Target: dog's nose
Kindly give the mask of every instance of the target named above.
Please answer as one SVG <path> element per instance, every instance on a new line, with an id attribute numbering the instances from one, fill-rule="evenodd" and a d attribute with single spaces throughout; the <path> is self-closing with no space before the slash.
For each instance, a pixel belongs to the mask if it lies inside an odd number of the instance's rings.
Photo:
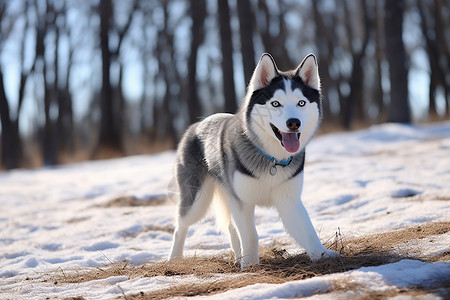
<path id="1" fill-rule="evenodd" d="M 295 118 L 291 118 L 287 120 L 286 123 L 287 126 L 290 130 L 295 131 L 299 129 L 301 124 L 300 120 Z"/>

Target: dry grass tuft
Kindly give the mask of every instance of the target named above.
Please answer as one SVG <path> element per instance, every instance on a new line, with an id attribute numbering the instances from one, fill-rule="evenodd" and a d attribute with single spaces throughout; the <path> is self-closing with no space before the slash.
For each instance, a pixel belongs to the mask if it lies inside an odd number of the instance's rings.
<path id="1" fill-rule="evenodd" d="M 74 224 L 83 222 L 89 220 L 89 217 L 74 217 L 76 218 L 72 218 L 66 221 L 69 224 Z"/>
<path id="2" fill-rule="evenodd" d="M 443 299 L 449 299 L 450 293 L 450 280 L 431 282 L 427 283 L 427 286 L 422 286 L 410 287 L 408 288 L 392 286 L 383 291 L 375 291 L 371 290 L 366 286 L 347 280 L 334 280 L 332 289 L 329 291 L 338 292 L 340 291 L 346 294 L 346 298 L 358 300 L 372 300 L 385 299 L 398 296 L 403 296 L 409 299 L 415 299 L 428 294 L 434 294 L 441 297 Z"/>
<path id="3" fill-rule="evenodd" d="M 377 247 L 388 248 L 400 243 L 403 243 L 413 239 L 422 239 L 434 235 L 441 235 L 446 233 L 450 231 L 450 222 L 432 222 L 421 225 L 406 228 L 394 231 L 387 232 L 380 234 L 375 234 L 366 236 L 359 238 L 353 239 L 348 241 L 348 246 L 360 248 L 360 251 L 371 251 L 370 247 L 376 246 Z"/>
<path id="4" fill-rule="evenodd" d="M 333 282 L 333 286 L 328 292 L 340 292 L 345 293 L 346 298 L 354 300 L 378 300 L 392 298 L 390 297 L 403 296 L 408 298 L 414 298 L 422 296 L 435 291 L 431 289 L 427 290 L 428 289 L 403 288 L 394 287 L 394 286 L 383 291 L 375 291 L 371 290 L 366 286 L 356 283 L 349 281 L 343 280 L 337 281 L 337 280 Z"/>
<path id="5" fill-rule="evenodd" d="M 75 270 L 63 272 L 56 271 L 49 280 L 61 283 L 77 283 L 106 278 L 113 276 L 127 276 L 131 278 L 141 277 L 193 275 L 204 280 L 200 283 L 179 284 L 166 289 L 157 290 L 150 293 L 138 293 L 132 296 L 127 295 L 127 299 L 160 299 L 179 296 L 184 297 L 199 295 L 209 295 L 226 291 L 232 288 L 237 288 L 258 283 L 273 283 L 277 284 L 295 280 L 299 280 L 332 273 L 343 272 L 367 266 L 377 266 L 407 258 L 418 259 L 407 253 L 394 253 L 393 248 L 396 244 L 433 235 L 443 234 L 450 231 L 450 222 L 426 224 L 389 232 L 351 239 L 345 239 L 338 231 L 334 240 L 327 243 L 327 247 L 341 253 L 343 257 L 332 259 L 324 259 L 314 263 L 310 262 L 306 254 L 291 255 L 280 246 L 268 247 L 260 247 L 260 264 L 241 270 L 235 263 L 231 254 L 226 254 L 216 257 L 191 257 L 169 262 L 165 261 L 153 261 L 137 266 L 124 263 L 113 264 L 105 267 L 86 270 Z M 391 291 L 387 294 L 375 294 L 368 291 L 353 295 L 358 299 L 378 299 L 398 295 L 420 295 L 424 289 L 418 291 L 404 290 Z M 334 284 L 333 290 L 354 291 L 356 288 L 343 282 Z M 234 275 L 223 278 L 217 275 L 223 274 Z M 449 255 L 444 254 L 441 259 L 449 259 Z"/>
<path id="6" fill-rule="evenodd" d="M 163 205 L 168 204 L 168 197 L 165 195 L 153 195 L 155 196 L 150 196 L 143 198 L 138 198 L 134 196 L 123 196 L 115 198 L 105 203 L 100 204 L 95 206 L 96 207 L 104 208 L 119 207 L 129 207 L 148 206 L 152 206 Z"/>
<path id="7" fill-rule="evenodd" d="M 142 233 L 154 231 L 159 231 L 166 232 L 172 234 L 173 234 L 174 230 L 175 230 L 174 226 L 170 225 L 163 226 L 153 225 L 147 225 L 137 231 L 131 231 L 125 230 L 120 232 L 120 236 L 128 238 L 133 238 L 137 236 Z"/>

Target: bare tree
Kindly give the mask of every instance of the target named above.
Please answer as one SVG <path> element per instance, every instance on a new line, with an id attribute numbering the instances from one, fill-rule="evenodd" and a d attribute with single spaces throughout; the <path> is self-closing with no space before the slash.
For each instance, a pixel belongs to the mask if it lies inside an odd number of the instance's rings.
<path id="1" fill-rule="evenodd" d="M 349 43 L 348 48 L 353 60 L 351 73 L 349 82 L 350 88 L 350 93 L 344 103 L 342 110 L 343 125 L 345 129 L 349 129 L 352 121 L 356 118 L 360 121 L 364 119 L 364 110 L 363 83 L 364 79 L 363 64 L 363 60 L 368 43 L 372 17 L 369 17 L 366 1 L 362 0 L 357 2 L 357 9 L 363 12 L 362 14 L 354 13 L 352 18 L 349 9 L 347 1 L 343 1 L 347 21 L 345 25 Z M 358 38 L 353 34 L 352 29 L 359 27 L 361 23 L 363 29 L 361 38 Z M 360 46 L 355 46 L 356 39 L 360 42 Z M 360 21 L 356 20 L 360 17 Z M 349 21 L 353 19 L 353 23 Z"/>
<path id="2" fill-rule="evenodd" d="M 446 77 L 448 73 L 447 67 L 450 62 L 449 54 L 443 32 L 442 25 L 441 15 L 442 1 L 433 1 L 431 9 L 433 11 L 429 13 L 429 2 L 418 1 L 417 5 L 421 20 L 421 25 L 422 33 L 425 39 L 425 48 L 428 55 L 430 67 L 429 103 L 429 113 L 435 117 L 437 114 L 436 99 L 437 90 L 440 85 L 443 88 L 446 99 L 450 92 L 450 86 L 447 82 Z M 448 100 L 446 100 L 446 113 L 448 113 Z M 447 61 L 447 64 L 442 62 Z"/>
<path id="3" fill-rule="evenodd" d="M 222 61 L 223 83 L 223 91 L 225 100 L 224 107 L 224 111 L 232 113 L 236 112 L 237 106 L 234 79 L 233 52 L 232 37 L 230 25 L 230 12 L 229 7 L 228 0 L 218 0 L 219 20 L 219 24 L 221 45 Z"/>
<path id="4" fill-rule="evenodd" d="M 55 52 L 48 56 L 54 60 L 46 60 L 46 51 L 49 51 L 47 47 L 46 38 L 50 32 L 55 33 L 54 28 L 56 16 L 56 12 L 53 3 L 48 0 L 44 3 L 37 0 L 34 1 L 37 22 L 36 37 L 35 60 L 33 68 L 34 73 L 41 76 L 41 85 L 43 88 L 44 115 L 45 119 L 44 127 L 42 131 L 41 147 L 43 157 L 44 165 L 54 165 L 58 163 L 58 144 L 56 132 L 56 125 L 50 111 L 57 111 L 57 97 L 55 89 L 56 72 L 57 70 L 56 65 L 56 58 Z"/>
<path id="5" fill-rule="evenodd" d="M 109 33 L 111 25 L 113 21 L 113 7 L 112 0 L 100 0 L 99 9 L 101 23 L 100 28 L 100 39 L 102 58 L 102 84 L 100 106 L 101 114 L 99 140 L 99 146 L 112 149 L 114 151 L 122 151 L 121 146 L 121 141 L 120 130 L 114 120 L 114 106 L 113 89 L 110 80 L 110 72 L 112 56 L 109 44 Z"/>
<path id="6" fill-rule="evenodd" d="M 188 122 L 191 124 L 196 122 L 198 117 L 201 116 L 201 112 L 202 110 L 199 99 L 197 81 L 196 77 L 197 71 L 197 56 L 199 47 L 203 43 L 205 34 L 204 29 L 204 23 L 206 15 L 206 0 L 190 0 L 190 12 L 192 19 L 192 21 L 190 51 L 188 62 L 188 91 L 187 103 L 189 118 Z"/>
<path id="7" fill-rule="evenodd" d="M 389 66 L 389 70 L 391 86 L 390 95 L 390 102 L 388 112 L 388 122 L 397 122 L 408 123 L 411 121 L 409 108 L 407 80 L 408 72 L 405 50 L 402 38 L 403 32 L 403 15 L 405 7 L 405 3 L 404 0 L 385 0 L 385 18 L 386 56 Z"/>
<path id="8" fill-rule="evenodd" d="M 15 121 L 11 116 L 10 112 L 10 108 L 6 94 L 4 84 L 4 77 L 3 72 L 0 64 L 0 115 L 2 132 L 1 137 L 1 152 L 2 156 L 1 157 L 2 163 L 5 168 L 10 169 L 16 168 L 19 166 L 20 154 L 21 150 L 20 145 L 20 139 L 18 125 L 18 120 L 16 117 Z"/>
<path id="9" fill-rule="evenodd" d="M 382 85 L 382 68 L 381 66 L 384 59 L 383 49 L 384 47 L 383 40 L 384 42 L 384 32 L 383 28 L 384 24 L 383 19 L 383 10 L 382 6 L 379 1 L 375 1 L 374 5 L 375 15 L 375 23 L 372 29 L 374 31 L 373 35 L 375 39 L 375 53 L 376 69 L 375 92 L 374 98 L 376 107 L 378 111 L 378 118 L 380 121 L 385 112 L 384 103 L 384 93 Z"/>
<path id="10" fill-rule="evenodd" d="M 330 100 L 328 96 L 331 89 L 339 90 L 339 87 L 336 87 L 336 82 L 331 79 L 330 70 L 330 65 L 331 65 L 335 55 L 334 51 L 335 47 L 335 21 L 332 16 L 327 16 L 320 12 L 319 5 L 321 5 L 322 1 L 311 1 L 313 13 L 313 17 L 315 28 L 315 43 L 318 49 L 318 58 L 320 67 L 322 90 L 322 95 L 324 99 L 323 110 L 324 119 L 330 121 L 333 117 L 330 106 Z"/>
<path id="11" fill-rule="evenodd" d="M 70 92 L 70 79 L 73 63 L 73 56 L 76 45 L 75 44 L 74 38 L 71 33 L 72 29 L 67 25 L 67 7 L 65 2 L 58 15 L 60 21 L 56 28 L 56 35 L 57 39 L 56 44 L 58 50 L 60 42 L 58 40 L 61 36 L 65 35 L 67 39 L 68 54 L 65 61 L 66 67 L 64 74 L 60 74 L 58 71 L 59 67 L 56 67 L 57 80 L 55 80 L 58 99 L 58 108 L 57 131 L 60 152 L 64 151 L 73 155 L 74 147 L 74 134 L 73 132 L 74 128 L 73 119 L 72 96 Z M 56 61 L 58 61 L 59 53 L 55 53 L 56 57 Z M 59 62 L 55 65 L 59 65 Z"/>
<path id="12" fill-rule="evenodd" d="M 265 0 L 258 0 L 258 10 L 256 14 L 257 18 L 257 31 L 261 38 L 264 47 L 264 51 L 269 52 L 276 58 L 278 67 L 282 70 L 285 70 L 292 67 L 293 63 L 289 57 L 289 53 L 286 47 L 286 42 L 289 33 L 285 23 L 285 15 L 287 11 L 287 6 L 285 2 L 281 0 L 275 2 L 278 7 L 278 11 L 276 12 L 269 9 L 268 4 Z"/>
<path id="13" fill-rule="evenodd" d="M 22 43 L 21 52 L 21 71 L 19 87 L 19 96 L 17 108 L 14 115 L 11 112 L 11 108 L 5 90 L 5 79 L 3 71 L 3 67 L 0 59 L 0 116 L 2 132 L 1 137 L 1 161 L 4 167 L 8 169 L 18 168 L 22 157 L 21 141 L 19 131 L 19 121 L 21 109 L 23 101 L 25 87 L 29 73 L 29 70 L 25 69 L 23 62 L 24 52 L 25 35 L 23 33 L 21 43 Z M 6 15 L 7 6 L 6 1 L 0 1 L 0 24 L 1 28 L 0 33 L 0 50 L 15 24 L 18 16 Z M 26 19 L 24 30 L 26 32 L 28 25 L 28 19 Z M 23 10 L 28 11 L 28 3 Z"/>
<path id="14" fill-rule="evenodd" d="M 155 103 L 154 116 L 154 120 L 156 127 L 158 140 L 165 142 L 170 142 L 175 146 L 177 141 L 177 133 L 175 127 L 175 122 L 177 118 L 177 112 L 180 108 L 180 95 L 184 94 L 182 79 L 174 63 L 177 59 L 174 46 L 175 42 L 175 36 L 174 32 L 175 28 L 170 24 L 169 17 L 169 1 L 162 1 L 163 19 L 162 25 L 158 26 L 158 36 L 155 54 L 158 59 L 158 69 L 157 84 L 161 85 L 165 87 L 164 94 L 160 100 Z"/>
<path id="15" fill-rule="evenodd" d="M 245 83 L 248 84 L 250 81 L 253 71 L 255 67 L 255 54 L 253 40 L 254 17 L 251 8 L 251 2 L 248 0 L 241 0 L 237 2 L 238 12 L 241 49 L 242 61 L 243 66 Z"/>
<path id="16" fill-rule="evenodd" d="M 100 0 L 99 6 L 100 24 L 100 44 L 102 60 L 102 83 L 100 105 L 101 116 L 99 137 L 97 149 L 95 151 L 94 156 L 98 156 L 100 151 L 105 150 L 107 155 L 124 153 L 121 134 L 122 126 L 122 115 L 124 108 L 124 99 L 122 93 L 121 86 L 123 75 L 123 67 L 118 60 L 122 43 L 127 32 L 131 24 L 133 15 L 137 5 L 136 1 L 131 1 L 131 7 L 127 16 L 125 24 L 121 27 L 116 22 L 114 16 L 114 2 L 111 0 Z M 111 81 L 111 66 L 116 63 L 119 67 L 118 83 L 114 86 Z M 110 35 L 114 35 L 117 40 L 114 47 L 110 40 Z"/>

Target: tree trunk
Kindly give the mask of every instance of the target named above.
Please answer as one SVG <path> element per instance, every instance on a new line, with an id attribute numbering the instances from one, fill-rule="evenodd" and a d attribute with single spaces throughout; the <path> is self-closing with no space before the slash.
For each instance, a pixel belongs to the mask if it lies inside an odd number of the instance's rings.
<path id="1" fill-rule="evenodd" d="M 222 61 L 223 83 L 223 88 L 225 100 L 224 107 L 225 112 L 233 113 L 236 111 L 237 107 L 234 79 L 233 55 L 232 38 L 230 24 L 230 14 L 229 9 L 228 0 L 218 0 L 219 21 L 221 42 Z"/>
<path id="2" fill-rule="evenodd" d="M 191 5 L 192 27 L 192 36 L 190 48 L 190 55 L 188 61 L 188 93 L 187 102 L 189 118 L 188 122 L 191 124 L 196 122 L 198 117 L 200 117 L 202 112 L 200 101 L 199 102 L 198 89 L 196 76 L 197 64 L 197 57 L 198 49 L 203 42 L 204 38 L 204 21 L 206 14 L 206 4 L 205 0 L 190 0 Z"/>
<path id="3" fill-rule="evenodd" d="M 333 27 L 329 28 L 324 21 L 325 16 L 321 14 L 318 8 L 318 1 L 313 1 L 311 2 L 313 13 L 313 18 L 315 26 L 315 40 L 318 50 L 319 71 L 321 78 L 321 86 L 322 84 L 321 92 L 323 99 L 322 117 L 327 121 L 331 121 L 334 117 L 331 111 L 329 92 L 334 86 L 337 91 L 339 91 L 339 87 L 337 86 L 335 81 L 332 80 L 329 71 L 329 67 L 333 60 L 334 52 L 335 30 Z"/>
<path id="4" fill-rule="evenodd" d="M 374 94 L 376 106 L 378 110 L 378 120 L 383 119 L 384 112 L 384 94 L 382 86 L 382 70 L 381 66 L 383 58 L 382 41 L 383 24 L 382 13 L 382 8 L 379 1 L 376 1 L 374 5 L 375 5 L 376 14 L 375 15 L 375 26 L 374 30 L 375 34 L 375 47 L 376 71 L 375 96 Z"/>
<path id="5" fill-rule="evenodd" d="M 110 70 L 112 59 L 112 54 L 109 45 L 109 31 L 112 21 L 112 15 L 113 9 L 112 4 L 112 0 L 101 0 L 99 5 L 100 17 L 100 41 L 102 60 L 102 83 L 100 105 L 101 116 L 99 138 L 97 153 L 100 150 L 104 150 L 111 153 L 122 152 L 121 137 L 119 129 L 114 119 L 114 107 L 113 89 L 110 80 Z"/>
<path id="6" fill-rule="evenodd" d="M 253 15 L 251 9 L 251 4 L 249 0 L 241 0 L 237 2 L 239 21 L 240 38 L 242 59 L 243 64 L 244 76 L 245 83 L 248 84 L 250 81 L 253 71 L 255 67 L 255 54 L 253 42 Z"/>
<path id="7" fill-rule="evenodd" d="M 42 83 L 44 92 L 43 96 L 44 106 L 44 112 L 45 122 L 43 132 L 43 137 L 41 144 L 44 166 L 50 166 L 58 164 L 58 148 L 56 136 L 56 127 L 53 119 L 51 115 L 51 107 L 56 106 L 55 99 L 56 97 L 54 88 L 55 84 L 48 79 L 50 78 L 48 69 L 49 65 L 45 58 L 46 46 L 47 44 L 44 42 L 49 30 L 49 24 L 54 23 L 54 14 L 49 13 L 53 8 L 47 0 L 46 5 L 46 14 L 42 14 L 38 15 L 38 22 L 36 50 L 36 60 L 42 62 L 42 75 L 43 83 Z M 55 73 L 57 71 L 56 66 L 53 65 Z M 48 16 L 53 16 L 53 19 L 49 19 Z M 51 82 L 54 86 L 50 86 Z"/>
<path id="8" fill-rule="evenodd" d="M 74 149 L 74 144 L 73 125 L 73 121 L 72 100 L 68 85 L 62 89 L 58 90 L 58 103 L 59 111 L 57 123 L 58 125 L 58 139 L 60 142 L 60 149 L 69 153 L 73 153 Z"/>
<path id="9" fill-rule="evenodd" d="M 12 120 L 10 114 L 9 106 L 4 87 L 4 82 L 2 70 L 0 68 L 0 118 L 2 127 L 1 140 L 1 159 L 3 166 L 7 169 L 11 169 L 19 167 L 19 162 L 21 155 L 20 139 L 17 120 L 15 121 Z"/>
<path id="10" fill-rule="evenodd" d="M 439 51 L 436 44 L 436 31 L 432 32 L 431 37 L 430 35 L 431 29 L 427 21 L 427 18 L 425 12 L 426 8 L 424 3 L 420 2 L 417 5 L 421 19 L 421 25 L 422 33 L 424 37 L 426 42 L 426 46 L 425 48 L 427 52 L 429 60 L 430 70 L 429 99 L 429 114 L 434 117 L 437 116 L 436 97 L 436 92 L 438 87 L 440 83 L 440 77 L 445 79 L 445 75 L 440 73 L 439 58 Z"/>
<path id="11" fill-rule="evenodd" d="M 448 1 L 444 4 L 442 0 L 435 0 L 434 3 L 433 15 L 434 23 L 434 30 L 436 34 L 436 42 L 442 63 L 440 66 L 441 73 L 440 74 L 445 96 L 446 101 L 445 106 L 445 112 L 446 116 L 450 116 L 450 77 L 445 75 L 450 73 L 450 49 L 446 39 L 445 33 L 449 23 L 444 21 L 445 16 L 445 12 L 450 8 L 450 2 Z"/>
<path id="12" fill-rule="evenodd" d="M 360 121 L 364 119 L 365 115 L 364 108 L 363 86 L 364 78 L 363 66 L 362 64 L 369 39 L 369 29 L 371 22 L 368 15 L 366 1 L 364 0 L 359 2 L 363 13 L 364 36 L 362 38 L 361 48 L 357 50 L 353 49 L 352 43 L 350 42 L 349 48 L 353 59 L 352 70 L 349 82 L 350 88 L 350 93 L 346 100 L 342 109 L 343 124 L 344 128 L 349 129 L 352 123 L 355 119 Z M 353 40 L 349 20 L 346 23 L 347 30 L 346 31 L 350 41 Z M 347 17 L 348 19 L 350 16 L 345 0 L 344 5 Z"/>
<path id="13" fill-rule="evenodd" d="M 407 84 L 408 70 L 404 46 L 402 37 L 403 29 L 403 14 L 405 5 L 404 0 L 385 0 L 385 26 L 386 48 L 386 57 L 389 64 L 389 70 L 391 86 L 390 95 L 390 102 L 388 110 L 388 122 L 394 122 L 409 123 L 411 120 L 408 99 L 408 88 Z"/>
<path id="14" fill-rule="evenodd" d="M 60 74 L 59 69 L 59 61 L 58 57 L 61 32 L 64 28 L 60 27 L 56 27 L 55 58 L 55 72 L 56 76 L 55 81 L 54 88 L 57 94 L 58 113 L 57 126 L 57 139 L 59 142 L 59 151 L 72 154 L 74 149 L 73 134 L 73 122 L 72 101 L 70 91 L 70 76 L 72 60 L 72 55 L 70 52 L 68 58 L 66 58 L 67 66 L 65 74 Z M 66 18 L 65 14 L 61 13 L 58 18 Z M 60 75 L 64 75 L 61 79 Z M 68 47 L 71 47 L 70 42 Z M 71 29 L 67 29 L 68 32 Z M 70 48 L 69 51 L 73 51 Z"/>
<path id="15" fill-rule="evenodd" d="M 286 70 L 292 68 L 292 62 L 290 61 L 288 52 L 286 46 L 286 41 L 288 38 L 288 34 L 285 21 L 285 15 L 287 11 L 285 1 L 278 0 L 276 4 L 279 8 L 279 12 L 278 14 L 271 10 L 265 0 L 258 0 L 257 2 L 259 11 L 257 12 L 258 16 L 258 19 L 264 20 L 264 24 L 257 24 L 262 26 L 258 28 L 265 51 L 269 52 L 275 59 L 280 70 Z M 279 32 L 271 32 L 272 24 L 275 20 L 278 24 Z"/>
<path id="16" fill-rule="evenodd" d="M 159 102 L 155 100 L 154 113 L 154 120 L 156 135 L 162 142 L 171 142 L 175 148 L 178 138 L 175 123 L 180 106 L 179 99 L 180 95 L 185 95 L 182 84 L 182 80 L 174 63 L 175 59 L 174 43 L 175 42 L 174 31 L 169 22 L 169 1 L 163 1 L 164 21 L 164 26 L 158 30 L 155 56 L 167 58 L 158 60 L 158 74 L 157 79 L 160 83 L 164 82 L 165 92 Z"/>
<path id="17" fill-rule="evenodd" d="M 42 146 L 44 166 L 50 166 L 58 164 L 58 147 L 56 137 L 56 128 L 53 120 L 50 115 L 50 111 L 52 103 L 54 99 L 53 91 L 47 86 L 47 79 L 44 80 L 45 89 L 44 96 L 45 122 L 43 135 Z M 46 75 L 43 76 L 46 77 Z"/>

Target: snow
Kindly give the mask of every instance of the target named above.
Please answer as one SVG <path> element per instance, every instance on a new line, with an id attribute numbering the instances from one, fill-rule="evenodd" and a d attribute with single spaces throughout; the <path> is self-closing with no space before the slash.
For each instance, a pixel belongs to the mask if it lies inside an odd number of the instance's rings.
<path id="1" fill-rule="evenodd" d="M 211 279 L 199 278 L 193 275 L 144 277 L 131 278 L 119 276 L 73 284 L 57 284 L 40 280 L 46 274 L 88 267 L 99 267 L 125 261 L 136 265 L 150 261 L 166 259 L 171 245 L 171 232 L 161 228 L 173 228 L 174 207 L 172 203 L 164 205 L 147 205 L 167 193 L 173 174 L 174 151 L 154 155 L 145 155 L 32 170 L 16 170 L 0 173 L 0 299 L 41 299 L 47 297 L 60 298 L 81 296 L 87 299 L 108 299 L 132 293 L 152 291 L 171 287 L 177 284 L 217 279 L 229 275 L 223 274 Z M 425 126 L 413 126 L 394 124 L 385 124 L 354 132 L 317 136 L 307 148 L 303 201 L 322 240 L 327 241 L 338 230 L 347 237 L 357 237 L 432 222 L 450 221 L 450 122 Z M 304 297 L 332 299 L 348 298 L 358 291 L 329 291 L 335 281 L 345 281 L 360 285 L 371 291 L 384 291 L 404 287 L 425 286 L 430 283 L 450 277 L 450 261 L 424 262 L 416 260 L 403 260 L 395 263 L 279 284 L 258 284 L 231 290 L 211 297 L 227 299 L 258 299 Z M 187 255 L 212 255 L 229 250 L 229 240 L 216 226 L 213 216 L 209 216 L 190 228 L 185 247 Z M 261 245 L 271 246 L 276 240 L 284 243 L 289 252 L 303 251 L 286 234 L 274 209 L 257 208 L 256 221 Z M 397 245 L 401 249 L 410 249 L 421 257 L 434 257 L 450 251 L 450 233 L 414 240 Z M 131 197 L 146 206 L 112 206 L 107 204 L 122 197 Z M 435 299 L 430 293 L 425 299 Z"/>
<path id="2" fill-rule="evenodd" d="M 396 288 L 421 285 L 433 282 L 433 280 L 440 279 L 442 275 L 450 274 L 450 262 L 446 262 L 426 263 L 415 260 L 403 260 L 396 263 L 375 267 L 364 267 L 357 270 L 338 274 L 334 274 L 298 281 L 294 281 L 281 284 L 257 284 L 233 290 L 228 291 L 224 293 L 211 296 L 206 296 L 210 299 L 250 299 L 254 300 L 259 299 L 285 298 L 306 297 L 326 292 L 330 288 L 333 281 L 345 281 L 349 282 L 370 288 L 373 292 L 381 292 Z M 329 299 L 333 299 L 330 295 L 326 295 Z M 195 298 L 205 298 L 205 296 Z"/>

